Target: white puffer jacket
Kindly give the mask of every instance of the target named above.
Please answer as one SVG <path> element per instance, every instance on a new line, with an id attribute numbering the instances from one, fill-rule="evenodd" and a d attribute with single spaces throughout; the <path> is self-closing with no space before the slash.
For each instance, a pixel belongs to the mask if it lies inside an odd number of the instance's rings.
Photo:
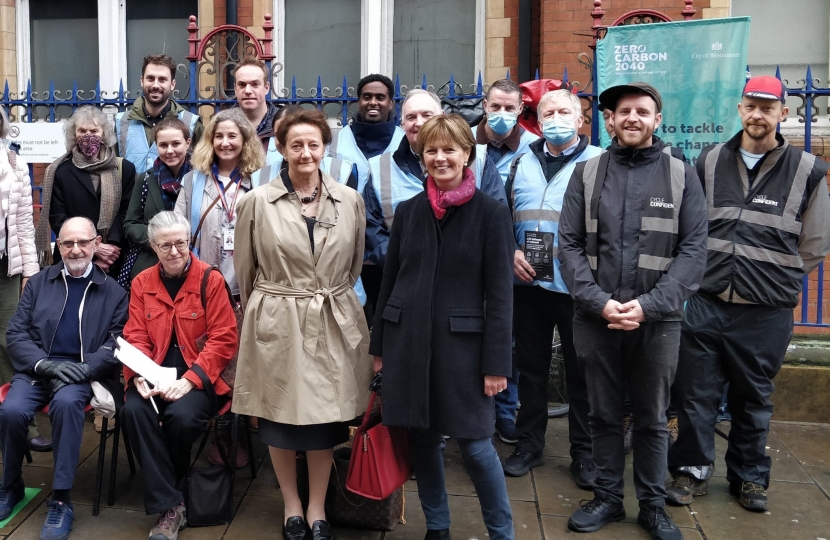
<path id="1" fill-rule="evenodd" d="M 9 276 L 14 276 L 22 273 L 23 277 L 31 277 L 39 271 L 39 266 L 34 239 L 33 206 L 31 185 L 27 165 L 24 160 L 15 154 L 0 143 L 0 178 L 10 181 L 7 201 L 2 201 L 5 211 L 7 228 L 6 233 L 8 245 L 7 255 L 9 259 Z"/>

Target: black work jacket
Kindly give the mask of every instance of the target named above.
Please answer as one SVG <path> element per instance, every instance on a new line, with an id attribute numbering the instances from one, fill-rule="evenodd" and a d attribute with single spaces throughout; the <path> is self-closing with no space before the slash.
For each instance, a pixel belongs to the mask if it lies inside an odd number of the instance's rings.
<path id="1" fill-rule="evenodd" d="M 641 254 L 654 255 L 657 250 L 651 245 L 644 245 L 650 237 L 642 233 L 644 209 L 656 205 L 650 196 L 655 185 L 668 183 L 669 167 L 665 166 L 667 156 L 662 152 L 666 145 L 657 138 L 650 147 L 639 149 L 621 147 L 615 139 L 608 152 L 608 157 L 602 156 L 577 164 L 565 194 L 559 227 L 559 257 L 562 276 L 575 301 L 575 311 L 599 317 L 609 299 L 624 303 L 634 299 L 639 300 L 647 321 L 682 320 L 683 303 L 698 289 L 705 269 L 706 205 L 700 182 L 693 168 L 684 164 L 685 177 L 672 252 L 662 255 L 672 261 L 655 279 L 644 279 L 642 274 L 655 272 L 643 268 Z M 597 207 L 597 255 L 596 270 L 592 270 L 586 250 L 588 240 L 586 195 L 583 178 L 587 165 L 608 161 Z"/>

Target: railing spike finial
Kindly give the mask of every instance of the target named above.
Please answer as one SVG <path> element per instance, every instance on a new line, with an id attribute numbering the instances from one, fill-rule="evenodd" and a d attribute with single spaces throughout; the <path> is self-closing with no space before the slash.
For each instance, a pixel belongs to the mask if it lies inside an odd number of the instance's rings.
<path id="1" fill-rule="evenodd" d="M 274 26 L 272 20 L 272 16 L 269 12 L 264 15 L 264 23 L 262 27 L 264 36 L 260 41 L 262 45 L 263 52 L 263 56 L 262 60 L 273 60 L 275 57 L 272 50 L 272 34 Z"/>
<path id="2" fill-rule="evenodd" d="M 685 21 L 686 20 L 691 20 L 695 15 L 697 10 L 693 6 L 694 0 L 685 0 L 685 6 L 681 13 Z"/>
<path id="3" fill-rule="evenodd" d="M 455 86 L 456 84 L 454 78 L 454 74 L 451 73 L 449 81 L 449 88 L 448 97 L 451 99 L 456 97 L 455 90 Z"/>
<path id="4" fill-rule="evenodd" d="M 807 67 L 806 78 L 806 84 L 805 89 L 809 92 L 813 90 L 813 78 L 810 64 L 809 63 Z"/>
<path id="5" fill-rule="evenodd" d="M 394 87 L 395 93 L 394 99 L 397 99 L 401 97 L 400 88 L 400 81 L 399 74 L 396 74 L 395 77 Z"/>
<path id="6" fill-rule="evenodd" d="M 476 94 L 479 95 L 483 95 L 483 80 L 481 71 L 479 71 L 477 79 L 476 88 Z"/>
<path id="7" fill-rule="evenodd" d="M 591 17 L 593 18 L 593 23 L 591 28 L 593 35 L 593 43 L 596 47 L 596 42 L 599 38 L 599 32 L 603 27 L 601 21 L 605 14 L 604 10 L 602 8 L 602 0 L 593 0 L 594 9 L 591 13 Z"/>
<path id="8" fill-rule="evenodd" d="M 200 39 L 199 36 L 199 28 L 197 22 L 197 17 L 194 15 L 190 15 L 189 19 L 189 23 L 187 27 L 188 33 L 189 52 L 185 58 L 192 61 L 198 59 L 197 53 Z"/>
<path id="9" fill-rule="evenodd" d="M 536 68 L 535 72 L 535 76 L 534 78 L 535 80 L 539 80 L 540 79 L 540 75 L 539 68 Z"/>
<path id="10" fill-rule="evenodd" d="M 8 79 L 6 79 L 5 82 L 4 87 L 4 91 L 3 95 L 6 101 L 10 100 L 10 92 L 9 88 Z"/>
<path id="11" fill-rule="evenodd" d="M 568 71 L 567 66 L 565 66 L 563 72 L 563 83 L 568 83 L 569 81 Z"/>
<path id="12" fill-rule="evenodd" d="M 421 88 L 425 90 L 426 90 L 428 89 L 426 73 L 422 74 L 422 81 Z"/>
<path id="13" fill-rule="evenodd" d="M 292 102 L 296 102 L 297 98 L 297 93 L 296 76 L 292 76 L 291 91 L 291 98 Z"/>
<path id="14" fill-rule="evenodd" d="M 511 79 L 510 69 L 508 67 L 506 74 L 506 79 L 509 80 Z"/>

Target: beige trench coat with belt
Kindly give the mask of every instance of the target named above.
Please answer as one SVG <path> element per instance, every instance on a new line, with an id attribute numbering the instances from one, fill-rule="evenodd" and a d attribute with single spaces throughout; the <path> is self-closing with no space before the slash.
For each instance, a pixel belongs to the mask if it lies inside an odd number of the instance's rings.
<path id="1" fill-rule="evenodd" d="M 323 173 L 318 221 L 314 226 L 314 250 L 312 254 L 307 227 L 297 195 L 288 191 L 280 178 L 253 190 L 240 199 L 235 234 L 234 263 L 245 313 L 233 399 L 233 412 L 259 417 L 284 424 L 307 425 L 353 420 L 365 410 L 373 364 L 368 353 L 369 334 L 362 308 L 352 287 L 359 276 L 363 263 L 365 219 L 364 201 L 356 192 Z"/>

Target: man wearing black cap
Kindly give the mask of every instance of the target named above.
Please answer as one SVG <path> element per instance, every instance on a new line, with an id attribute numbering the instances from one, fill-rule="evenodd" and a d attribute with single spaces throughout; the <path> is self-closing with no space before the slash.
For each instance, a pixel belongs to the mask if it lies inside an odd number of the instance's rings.
<path id="1" fill-rule="evenodd" d="M 670 155 L 669 147 L 652 136 L 662 119 L 660 92 L 644 82 L 607 88 L 600 96 L 600 103 L 613 112 L 615 137 L 608 152 L 577 165 L 565 195 L 560 224 L 559 256 L 562 275 L 575 301 L 573 332 L 577 356 L 585 371 L 589 397 L 593 455 L 597 470 L 595 498 L 572 515 L 567 526 L 576 532 L 590 532 L 626 517 L 622 502 L 624 461 L 621 405 L 627 380 L 634 421 L 634 480 L 640 507 L 638 521 L 655 539 L 682 540 L 682 534 L 664 510 L 667 449 L 666 410 L 677 361 L 684 302 L 697 290 L 705 267 L 706 209 L 704 194 L 694 169 Z"/>
<path id="2" fill-rule="evenodd" d="M 668 501 L 677 505 L 688 505 L 695 496 L 706 495 L 715 457 L 714 432 L 718 405 L 724 382 L 729 381 L 728 401 L 732 419 L 725 462 L 730 490 L 746 510 L 762 512 L 766 510 L 771 460 L 764 452 L 773 408 L 770 397 L 774 387 L 772 380 L 780 369 L 793 329 L 793 308 L 798 304 L 803 276 L 811 272 L 830 252 L 830 204 L 825 177 L 829 164 L 789 145 L 775 127 L 788 116 L 785 87 L 776 77 L 762 76 L 748 80 L 738 110 L 743 127 L 730 141 L 705 148 L 697 161 L 697 172 L 704 181 L 709 214 L 708 263 L 700 291 L 689 300 L 683 325 L 676 387 L 679 411 L 679 438 L 669 454 L 669 468 L 673 472 Z"/>

